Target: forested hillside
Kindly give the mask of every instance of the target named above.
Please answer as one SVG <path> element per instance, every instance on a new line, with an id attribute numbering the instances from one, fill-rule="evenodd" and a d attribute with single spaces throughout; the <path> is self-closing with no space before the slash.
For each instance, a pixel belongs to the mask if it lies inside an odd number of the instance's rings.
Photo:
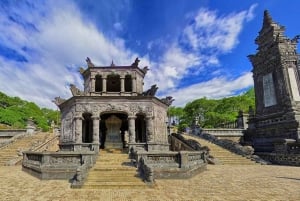
<path id="1" fill-rule="evenodd" d="M 214 99 L 200 98 L 186 104 L 184 108 L 176 107 L 170 107 L 168 112 L 171 120 L 175 119 L 179 122 L 181 127 L 190 126 L 195 118 L 199 119 L 200 126 L 206 128 L 212 128 L 222 123 L 235 121 L 239 111 L 241 110 L 247 114 L 250 106 L 255 107 L 255 101 L 254 88 L 252 88 L 245 93 L 241 95 L 219 99 Z"/>
<path id="2" fill-rule="evenodd" d="M 3 128 L 7 126 L 11 128 L 25 128 L 29 118 L 32 118 L 36 125 L 44 131 L 49 130 L 52 120 L 56 123 L 60 120 L 59 113 L 60 112 L 45 108 L 39 108 L 35 103 L 22 100 L 17 97 L 10 97 L 0 91 L 0 123 Z"/>

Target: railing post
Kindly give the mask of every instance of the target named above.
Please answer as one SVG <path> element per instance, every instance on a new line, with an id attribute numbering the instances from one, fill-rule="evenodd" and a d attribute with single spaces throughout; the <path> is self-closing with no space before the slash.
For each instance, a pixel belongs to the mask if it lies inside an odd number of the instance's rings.
<path id="1" fill-rule="evenodd" d="M 180 168 L 184 168 L 182 169 L 188 168 L 188 154 L 185 152 L 180 151 L 179 153 L 180 157 Z"/>

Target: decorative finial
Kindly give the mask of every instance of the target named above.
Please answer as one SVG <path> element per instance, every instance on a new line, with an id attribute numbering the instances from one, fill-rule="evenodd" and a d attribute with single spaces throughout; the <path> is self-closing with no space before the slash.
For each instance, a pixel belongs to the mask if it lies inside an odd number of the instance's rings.
<path id="1" fill-rule="evenodd" d="M 139 57 L 137 57 L 134 62 L 135 63 L 132 63 L 133 68 L 134 67 L 138 67 L 138 64 L 140 60 L 137 58 Z"/>
<path id="2" fill-rule="evenodd" d="M 95 67 L 95 65 L 94 65 L 89 57 L 87 57 L 86 60 L 88 67 Z"/>
<path id="3" fill-rule="evenodd" d="M 268 10 L 265 10 L 264 12 L 264 16 L 263 25 L 270 24 L 273 22 L 271 15 L 270 15 Z"/>

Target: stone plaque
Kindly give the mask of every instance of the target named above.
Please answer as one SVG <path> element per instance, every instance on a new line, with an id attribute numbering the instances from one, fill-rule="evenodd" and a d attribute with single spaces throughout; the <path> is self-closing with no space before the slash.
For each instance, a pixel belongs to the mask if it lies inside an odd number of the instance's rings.
<path id="1" fill-rule="evenodd" d="M 122 148 L 123 144 L 122 143 L 120 131 L 121 123 L 122 125 L 122 120 L 117 117 L 118 116 L 113 115 L 107 119 L 105 123 L 106 123 L 107 131 L 105 146 L 107 148 Z"/>
<path id="2" fill-rule="evenodd" d="M 276 96 L 275 91 L 273 79 L 272 73 L 270 73 L 263 76 L 263 83 L 264 101 L 264 106 L 267 107 L 272 106 L 277 104 Z"/>
<path id="3" fill-rule="evenodd" d="M 300 101 L 299 89 L 298 86 L 296 78 L 295 72 L 293 68 L 288 68 L 288 71 L 290 83 L 291 90 L 293 98 L 293 100 L 298 101 Z"/>

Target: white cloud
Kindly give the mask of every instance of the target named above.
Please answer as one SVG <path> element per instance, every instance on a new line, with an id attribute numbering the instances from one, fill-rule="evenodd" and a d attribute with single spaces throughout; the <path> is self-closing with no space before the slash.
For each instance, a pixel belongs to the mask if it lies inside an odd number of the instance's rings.
<path id="1" fill-rule="evenodd" d="M 146 80 L 151 83 L 157 83 L 162 94 L 167 94 L 177 88 L 180 80 L 189 76 L 188 74 L 191 70 L 200 76 L 202 71 L 212 66 L 220 66 L 219 56 L 231 52 L 234 47 L 238 44 L 238 37 L 242 29 L 245 22 L 251 20 L 253 17 L 253 12 L 256 5 L 252 5 L 248 10 L 243 11 L 226 15 L 219 16 L 217 12 L 202 8 L 197 13 L 197 14 L 191 17 L 191 22 L 183 30 L 182 36 L 168 48 L 156 64 L 155 68 L 150 72 Z M 210 77 L 214 77 L 213 73 Z M 197 95 L 192 97 L 197 98 Z"/>
<path id="2" fill-rule="evenodd" d="M 250 7 L 248 11 L 242 11 L 238 13 L 232 13 L 228 15 L 224 16 L 218 16 L 216 11 L 212 11 L 207 9 L 201 8 L 198 12 L 196 16 L 194 17 L 193 22 L 184 29 L 184 37 L 188 44 L 192 46 L 194 50 L 209 48 L 212 48 L 220 52 L 226 53 L 236 46 L 238 43 L 238 36 L 242 29 L 244 22 L 253 19 L 253 12 L 256 6 L 256 4 Z"/>
<path id="3" fill-rule="evenodd" d="M 83 18 L 78 8 L 70 1 L 47 1 L 46 3 L 33 6 L 30 13 L 27 8 L 19 7 L 9 8 L 8 12 L 0 12 L 0 39 L 5 47 L 15 50 L 18 55 L 22 55 L 28 62 L 11 60 L 0 54 L 0 90 L 12 96 L 18 96 L 24 99 L 36 102 L 39 106 L 55 108 L 55 105 L 50 101 L 57 96 L 67 98 L 71 96 L 68 85 L 72 83 L 82 88 L 82 80 L 76 69 L 81 65 L 85 65 L 84 60 L 88 55 L 96 65 L 109 65 L 113 59 L 116 65 L 130 65 L 138 55 L 125 46 L 124 39 L 118 38 L 108 38 L 88 20 Z M 183 41 L 179 39 L 169 46 L 160 59 L 154 61 L 149 59 L 148 55 L 140 55 L 141 62 L 140 66 L 149 66 L 150 70 L 146 76 L 145 89 L 153 84 L 157 84 L 161 94 L 172 95 L 176 98 L 175 105 L 181 105 L 186 102 L 202 96 L 213 97 L 230 95 L 234 91 L 251 85 L 248 73 L 233 81 L 224 77 L 215 78 L 205 83 L 199 83 L 184 89 L 175 90 L 180 80 L 187 76 L 191 69 L 197 73 L 212 65 L 220 65 L 219 57 L 221 53 L 229 52 L 238 43 L 238 35 L 242 29 L 243 23 L 253 17 L 254 5 L 249 10 L 225 16 L 217 16 L 218 13 L 201 8 L 194 18 L 195 23 L 184 28 Z M 148 48 L 152 50 L 157 43 L 163 43 L 162 39 L 157 39 L 154 43 L 148 42 Z M 122 24 L 114 23 L 114 29 L 122 29 Z M 185 45 L 193 48 L 190 50 L 185 49 Z M 13 21 L 10 17 L 15 17 Z"/>
<path id="4" fill-rule="evenodd" d="M 8 15 L 19 16 L 23 15 L 22 9 L 15 8 L 9 13 L 0 13 L 1 22 L 5 22 L 9 27 L 0 26 L 1 33 L 0 38 L 6 41 L 5 46 L 10 47 L 26 57 L 29 62 L 20 62 L 12 61 L 4 57 L 0 57 L 0 79 L 1 81 L 0 90 L 10 95 L 17 96 L 35 102 L 41 106 L 55 108 L 55 106 L 51 101 L 54 97 L 59 96 L 66 98 L 71 96 L 68 86 L 71 82 L 82 88 L 82 80 L 76 69 L 81 65 L 86 65 L 84 61 L 88 55 L 96 65 L 109 65 L 113 59 L 116 64 L 128 65 L 133 62 L 137 55 L 124 47 L 124 40 L 116 38 L 112 41 L 108 40 L 94 25 L 86 21 L 84 21 L 78 9 L 70 2 L 60 1 L 59 3 L 55 1 L 35 9 L 41 9 L 29 13 L 24 12 L 24 17 L 17 22 L 12 22 Z M 35 25 L 36 29 L 28 29 L 28 23 Z M 29 52 L 22 50 L 22 46 L 31 51 Z"/>
<path id="5" fill-rule="evenodd" d="M 183 106 L 187 103 L 201 97 L 214 98 L 220 98 L 234 95 L 236 91 L 253 86 L 253 82 L 252 73 L 248 72 L 250 73 L 246 73 L 235 79 L 229 79 L 225 77 L 219 77 L 213 78 L 213 79 L 206 82 L 199 83 L 174 91 L 172 91 L 173 98 L 175 98 L 174 105 L 179 106 Z"/>

